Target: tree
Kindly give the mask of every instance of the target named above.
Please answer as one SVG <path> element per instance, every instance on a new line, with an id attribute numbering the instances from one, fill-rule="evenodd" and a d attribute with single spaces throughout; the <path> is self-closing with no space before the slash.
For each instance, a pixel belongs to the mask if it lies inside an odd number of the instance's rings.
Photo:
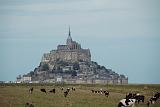
<path id="1" fill-rule="evenodd" d="M 44 64 L 42 67 L 42 71 L 46 71 L 49 70 L 49 65 L 48 64 Z"/>
<path id="2" fill-rule="evenodd" d="M 106 69 L 105 66 L 101 66 L 101 69 Z"/>
<path id="3" fill-rule="evenodd" d="M 34 72 L 32 71 L 30 71 L 30 75 L 33 76 L 34 74 Z"/>

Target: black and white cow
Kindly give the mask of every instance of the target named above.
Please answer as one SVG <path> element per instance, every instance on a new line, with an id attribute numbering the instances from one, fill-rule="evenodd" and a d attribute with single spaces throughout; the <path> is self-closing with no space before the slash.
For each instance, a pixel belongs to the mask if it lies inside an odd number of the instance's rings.
<path id="1" fill-rule="evenodd" d="M 120 100 L 119 104 L 118 102 L 118 107 L 134 107 L 136 100 L 137 99 L 123 99 L 121 100 Z"/>
<path id="2" fill-rule="evenodd" d="M 104 91 L 105 96 L 108 97 L 109 95 L 109 91 Z"/>
<path id="3" fill-rule="evenodd" d="M 160 97 L 160 92 L 156 92 L 153 97 L 151 97 L 149 101 L 147 103 L 148 107 L 150 104 L 154 104 Z"/>
<path id="4" fill-rule="evenodd" d="M 138 94 L 140 93 L 129 93 L 126 95 L 126 99 L 130 99 L 133 98 L 137 100 L 135 101 L 139 103 L 138 104 L 141 102 L 143 102 L 144 104 L 145 96 L 143 95 Z"/>
<path id="5" fill-rule="evenodd" d="M 144 95 L 137 95 L 135 96 L 134 96 L 136 100 L 137 103 L 138 101 L 138 105 L 141 101 L 142 102 L 144 103 L 145 97 Z"/>
<path id="6" fill-rule="evenodd" d="M 70 91 L 65 91 L 64 93 L 64 97 L 68 97 L 67 96 L 69 92 Z"/>

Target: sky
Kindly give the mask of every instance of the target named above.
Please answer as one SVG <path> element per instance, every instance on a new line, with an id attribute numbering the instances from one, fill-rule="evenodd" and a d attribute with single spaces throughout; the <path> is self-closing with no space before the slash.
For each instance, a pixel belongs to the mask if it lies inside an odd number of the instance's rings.
<path id="1" fill-rule="evenodd" d="M 159 8 L 160 0 L 0 0 L 0 81 L 15 81 L 17 76 L 21 74 L 22 75 L 34 70 L 34 68 L 38 66 L 44 53 L 47 53 L 51 50 L 56 48 L 58 44 L 65 44 L 68 34 L 68 29 L 70 24 L 72 39 L 81 44 L 82 48 L 89 48 L 91 52 L 91 56 L 92 60 L 98 62 L 98 64 L 103 65 L 107 68 L 112 70 L 120 74 L 126 75 L 129 79 L 129 83 L 150 84 L 160 84 L 160 17 Z"/>

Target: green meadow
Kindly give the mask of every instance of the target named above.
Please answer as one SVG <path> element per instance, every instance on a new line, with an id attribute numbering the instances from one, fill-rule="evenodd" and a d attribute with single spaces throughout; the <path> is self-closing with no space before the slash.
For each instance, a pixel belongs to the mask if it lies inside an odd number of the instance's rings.
<path id="1" fill-rule="evenodd" d="M 141 94 L 145 95 L 145 103 L 136 104 L 135 107 L 147 107 L 146 103 L 149 99 L 149 98 L 153 96 L 154 92 L 160 92 L 160 85 L 151 85 L 147 84 L 137 85 L 103 85 L 97 84 L 99 85 L 85 84 L 0 84 L 0 107 L 25 107 L 26 102 L 31 103 L 36 107 L 117 107 L 118 102 L 125 97 L 125 95 L 129 92 L 137 92 Z M 103 90 L 107 90 L 111 93 L 110 94 L 108 98 L 106 96 L 96 93 L 92 93 L 91 91 L 92 89 L 96 90 L 100 90 L 102 88 Z M 66 98 L 64 97 L 63 92 L 60 87 L 68 88 L 75 87 L 76 91 L 71 90 Z M 158 100 L 155 104 L 150 106 L 151 107 L 160 107 L 160 100 Z M 41 92 L 40 90 L 41 88 L 45 88 L 47 90 L 47 94 Z M 53 89 L 54 88 L 56 89 L 56 93 L 49 93 L 49 90 Z M 32 86 L 34 89 L 32 94 L 29 93 L 29 90 Z"/>

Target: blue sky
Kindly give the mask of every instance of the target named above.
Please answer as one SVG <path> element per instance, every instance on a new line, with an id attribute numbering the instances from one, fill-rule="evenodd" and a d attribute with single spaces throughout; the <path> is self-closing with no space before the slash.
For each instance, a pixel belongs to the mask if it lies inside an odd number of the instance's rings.
<path id="1" fill-rule="evenodd" d="M 96 61 L 100 64 L 105 66 L 110 69 L 111 69 L 120 74 L 124 74 L 129 77 L 129 83 L 160 83 L 159 75 L 160 77 L 160 19 L 159 8 L 160 0 L 44 0 L 0 0 L 0 73 L 0 80 L 15 80 L 17 75 L 27 73 L 39 65 L 43 53 L 46 53 L 53 49 L 56 49 L 57 44 L 64 44 L 68 35 L 68 27 L 70 24 L 71 28 L 72 38 L 81 44 L 83 48 L 88 48 L 91 50 L 92 60 Z"/>

